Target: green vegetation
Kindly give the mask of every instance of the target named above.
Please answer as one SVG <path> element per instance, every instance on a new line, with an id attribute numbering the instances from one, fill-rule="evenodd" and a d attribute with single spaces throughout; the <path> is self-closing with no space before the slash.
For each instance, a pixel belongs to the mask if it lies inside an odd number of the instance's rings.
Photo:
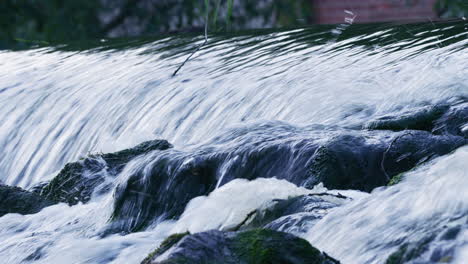
<path id="1" fill-rule="evenodd" d="M 464 0 L 438 0 L 435 5 L 435 9 L 438 10 L 439 16 L 446 17 L 459 17 L 468 16 L 468 1 Z"/>
<path id="2" fill-rule="evenodd" d="M 176 244 L 184 237 L 187 235 L 190 235 L 189 231 L 184 233 L 179 233 L 173 234 L 166 238 L 157 249 L 153 251 L 143 260 L 141 264 L 150 264 L 154 257 L 163 253 Z"/>
<path id="3" fill-rule="evenodd" d="M 388 186 L 392 186 L 397 184 L 401 182 L 404 178 L 404 174 L 406 173 L 400 173 L 392 177 L 388 184 Z"/>
<path id="4" fill-rule="evenodd" d="M 310 245 L 306 240 L 299 238 L 291 238 L 291 241 L 288 241 L 288 248 L 283 248 L 286 238 L 282 233 L 276 231 L 265 229 L 255 229 L 248 231 L 239 233 L 235 238 L 233 245 L 233 251 L 246 263 L 256 264 L 269 263 L 288 263 L 287 256 L 288 254 L 299 258 L 308 259 L 308 263 L 322 263 L 323 259 L 320 251 Z"/>
<path id="5" fill-rule="evenodd" d="M 286 233 L 265 229 L 253 229 L 253 230 L 241 232 L 224 232 L 212 230 L 191 235 L 188 233 L 172 235 L 163 242 L 160 247 L 151 253 L 143 260 L 142 264 L 156 263 L 155 260 L 159 257 L 167 252 L 170 248 L 176 249 L 163 257 L 164 259 L 157 263 L 173 264 L 197 263 L 218 264 L 222 263 L 231 264 L 237 263 L 242 264 L 321 264 L 340 264 L 338 261 L 321 252 L 309 244 L 306 240 Z M 190 236 L 184 242 L 178 243 L 184 236 Z"/>
<path id="6" fill-rule="evenodd" d="M 222 0 L 135 0 L 67 1 L 52 0 L 48 1 L 26 0 L 2 0 L 0 4 L 0 48 L 20 47 L 27 47 L 33 45 L 47 45 L 51 43 L 75 41 L 113 37 L 122 37 L 152 35 L 174 32 L 203 32 L 206 18 L 208 16 L 208 28 L 210 32 L 240 30 L 251 28 L 274 27 L 291 27 L 309 24 L 314 22 L 312 1 L 306 0 L 268 0 L 246 1 Z M 460 17 L 468 15 L 468 2 L 464 0 L 439 0 L 434 7 L 442 17 Z"/>
<path id="7" fill-rule="evenodd" d="M 269 0 L 247 1 L 219 0 L 194 1 L 190 0 L 139 0 L 65 1 L 53 0 L 47 1 L 25 0 L 5 0 L 0 2 L 0 48 L 30 46 L 31 44 L 44 45 L 48 43 L 75 41 L 113 37 L 121 37 L 151 35 L 174 32 L 203 32 L 206 14 L 206 6 L 210 7 L 210 31 L 240 30 L 248 28 L 303 25 L 310 21 L 301 19 L 310 14 L 309 0 Z"/>

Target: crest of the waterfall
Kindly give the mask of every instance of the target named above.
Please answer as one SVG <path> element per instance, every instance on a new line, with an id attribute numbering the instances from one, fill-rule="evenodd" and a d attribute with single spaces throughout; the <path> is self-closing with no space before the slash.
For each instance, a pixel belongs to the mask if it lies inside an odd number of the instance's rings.
<path id="1" fill-rule="evenodd" d="M 280 120 L 296 125 L 322 124 L 353 127 L 374 116 L 417 105 L 447 100 L 454 97 L 467 96 L 468 56 L 463 49 L 467 43 L 463 22 L 398 26 L 350 26 L 336 39 L 328 27 L 318 30 L 314 28 L 253 35 L 249 33 L 239 36 L 215 37 L 185 65 L 183 73 L 171 78 L 172 72 L 202 40 L 190 37 L 173 37 L 124 45 L 110 41 L 88 50 L 76 50 L 72 47 L 43 48 L 24 51 L 0 51 L 0 60 L 4 74 L 0 74 L 0 149 L 0 179 L 7 184 L 29 187 L 38 182 L 50 179 L 67 162 L 74 161 L 89 152 L 112 152 L 156 137 L 166 139 L 180 147 L 199 143 L 210 137 L 218 135 L 226 128 L 241 123 L 262 120 Z M 408 29 L 419 34 L 408 34 Z"/>

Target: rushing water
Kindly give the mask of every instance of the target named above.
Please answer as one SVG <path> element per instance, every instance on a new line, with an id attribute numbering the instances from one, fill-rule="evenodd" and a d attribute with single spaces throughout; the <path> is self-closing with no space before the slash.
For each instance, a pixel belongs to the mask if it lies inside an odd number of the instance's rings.
<path id="1" fill-rule="evenodd" d="M 129 147 L 148 139 L 165 138 L 181 150 L 192 150 L 208 144 L 220 149 L 230 149 L 236 140 L 243 140 L 229 133 L 253 134 L 245 140 L 279 136 L 316 125 L 352 128 L 360 126 L 371 118 L 421 105 L 452 101 L 468 97 L 468 32 L 466 21 L 432 24 L 351 26 L 339 35 L 332 34 L 333 27 L 308 28 L 277 32 L 248 32 L 236 35 L 210 36 L 208 43 L 172 78 L 172 73 L 204 38 L 194 36 L 170 37 L 154 40 L 103 40 L 84 49 L 69 45 L 39 48 L 22 51 L 0 51 L 0 180 L 7 184 L 28 188 L 42 181 L 50 180 L 63 165 L 91 152 L 110 152 Z M 25 216 L 10 214 L 0 218 L 0 258 L 8 263 L 34 262 L 47 263 L 137 263 L 168 234 L 186 230 L 199 231 L 236 225 L 250 210 L 264 206 L 274 199 L 314 192 L 277 179 L 258 179 L 253 181 L 236 180 L 222 186 L 207 197 L 199 197 L 192 200 L 179 220 L 154 224 L 142 232 L 101 237 L 110 217 L 113 197 L 111 193 L 92 198 L 92 202 L 71 207 L 61 204 L 46 208 L 39 213 Z M 454 263 L 464 263 L 468 257 L 468 191 L 468 149 L 465 147 L 409 173 L 403 183 L 393 187 L 377 189 L 369 195 L 350 191 L 355 200 L 336 209 L 302 235 L 315 246 L 346 263 L 381 263 L 396 249 L 399 241 L 416 242 L 443 225 L 462 225 L 462 234 L 449 244 L 431 246 L 430 255 L 444 250 L 455 251 Z M 145 162 L 144 157 L 128 164 L 119 177 L 124 179 Z M 206 218 L 208 210 L 216 210 L 216 215 Z"/>

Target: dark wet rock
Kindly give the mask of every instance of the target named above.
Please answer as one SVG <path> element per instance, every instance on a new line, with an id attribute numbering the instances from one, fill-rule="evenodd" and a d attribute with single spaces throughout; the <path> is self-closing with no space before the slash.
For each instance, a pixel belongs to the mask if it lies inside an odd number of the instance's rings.
<path id="1" fill-rule="evenodd" d="M 435 126 L 433 130 L 434 134 L 448 134 L 461 136 L 468 139 L 468 102 L 454 106 L 435 122 Z"/>
<path id="2" fill-rule="evenodd" d="M 42 197 L 37 194 L 27 191 L 18 187 L 7 186 L 0 184 L 0 217 L 4 215 L 9 213 L 28 214 L 33 214 L 38 212 L 43 209 L 43 208 L 54 204 L 55 203 Z"/>
<path id="3" fill-rule="evenodd" d="M 137 156 L 156 150 L 166 150 L 173 147 L 168 141 L 164 140 L 152 140 L 141 143 L 132 148 L 119 151 L 114 153 L 110 153 L 101 155 L 101 156 L 106 162 L 108 167 L 114 170 L 121 170 L 124 165 Z"/>
<path id="4" fill-rule="evenodd" d="M 394 131 L 409 130 L 417 130 L 430 131 L 434 128 L 435 122 L 440 117 L 448 110 L 449 106 L 447 105 L 439 105 L 435 106 L 429 106 L 412 109 L 397 115 L 389 115 L 383 116 L 377 119 L 366 124 L 365 128 L 369 129 L 380 130 L 390 130 Z"/>
<path id="5" fill-rule="evenodd" d="M 131 159 L 154 150 L 165 150 L 173 146 L 165 140 L 152 140 L 140 144 L 133 148 L 128 149 L 113 153 L 103 154 L 95 154 L 89 155 L 78 162 L 68 163 L 52 181 L 39 190 L 34 190 L 43 196 L 55 202 L 64 202 L 73 205 L 79 202 L 88 202 L 96 187 L 100 185 L 104 182 L 106 177 L 112 177 L 119 173 L 123 168 Z M 104 185 L 100 188 L 106 188 Z"/>
<path id="6" fill-rule="evenodd" d="M 368 192 L 376 187 L 386 185 L 392 177 L 406 171 L 431 158 L 449 153 L 455 149 L 467 143 L 463 138 L 454 136 L 439 136 L 423 131 L 414 130 L 389 133 L 353 133 L 343 134 L 332 138 L 320 146 L 314 154 L 310 163 L 311 176 L 304 185 L 310 187 L 322 182 L 329 189 L 354 189 Z"/>
<path id="7" fill-rule="evenodd" d="M 199 263 L 252 264 L 256 263 L 261 264 L 291 264 L 295 263 L 314 264 L 337 264 L 338 262 L 310 245 L 306 240 L 299 238 L 287 233 L 264 229 L 255 229 L 250 231 L 238 232 L 223 232 L 214 230 L 185 236 L 167 250 L 160 250 L 142 263 L 145 264 L 156 264 Z"/>
<path id="8" fill-rule="evenodd" d="M 204 158 L 188 158 L 175 151 L 170 151 L 155 158 L 152 164 L 149 164 L 149 170 L 143 168 L 132 176 L 124 183 L 120 185 L 116 188 L 114 203 L 114 210 L 112 218 L 113 222 L 110 230 L 117 231 L 131 232 L 140 230 L 147 226 L 156 219 L 175 219 L 182 213 L 186 205 L 192 198 L 210 193 L 216 187 L 216 163 L 209 159 Z"/>
<path id="9" fill-rule="evenodd" d="M 402 131 L 398 132 L 382 131 L 345 130 L 335 131 L 314 131 L 302 134 L 296 131 L 275 135 L 267 130 L 260 133 L 247 136 L 239 135 L 230 141 L 224 140 L 219 148 L 204 146 L 193 152 L 185 152 L 174 150 L 157 153 L 149 164 L 145 164 L 125 181 L 118 186 L 115 195 L 112 232 L 131 232 L 141 230 L 156 220 L 169 219 L 177 219 L 183 211 L 187 203 L 196 196 L 207 195 L 217 187 L 237 178 L 242 178 L 251 180 L 261 177 L 274 177 L 287 180 L 300 186 L 311 187 L 321 182 L 329 189 L 352 189 L 370 192 L 377 187 L 387 185 L 393 176 L 407 171 L 432 158 L 449 153 L 460 146 L 466 144 L 466 140 L 462 137 L 447 135 L 435 135 L 425 131 Z M 272 137 L 262 136 L 272 134 Z"/>
<path id="10" fill-rule="evenodd" d="M 412 130 L 420 130 L 430 132 L 439 135 L 453 135 L 468 138 L 468 102 L 464 99 L 451 106 L 445 105 L 426 106 L 407 110 L 407 111 L 397 114 L 383 116 L 376 119 L 365 124 L 363 128 L 374 130 L 389 130 L 393 131 Z"/>
<path id="11" fill-rule="evenodd" d="M 330 209 L 340 206 L 351 199 L 345 197 L 345 196 L 326 193 L 322 193 L 316 194 L 303 195 L 286 199 L 279 199 L 274 201 L 272 205 L 264 209 L 259 209 L 251 212 L 244 221 L 234 228 L 234 231 L 242 230 L 246 230 L 254 228 L 264 228 L 291 233 L 297 233 L 304 232 L 321 219 L 328 213 Z"/>
<path id="12" fill-rule="evenodd" d="M 443 136 L 433 135 L 427 132 L 421 131 L 405 131 L 395 135 L 390 143 L 387 147 L 384 153 L 383 159 L 381 163 L 381 168 L 385 173 L 388 179 L 403 172 L 409 171 L 420 164 L 436 157 L 444 155 L 449 153 L 461 146 L 466 145 L 468 141 L 463 138 L 449 135 Z"/>
<path id="13" fill-rule="evenodd" d="M 454 227 L 449 227 L 443 234 L 441 238 L 443 240 L 454 240 L 459 234 L 462 229 L 461 226 L 452 226 Z"/>

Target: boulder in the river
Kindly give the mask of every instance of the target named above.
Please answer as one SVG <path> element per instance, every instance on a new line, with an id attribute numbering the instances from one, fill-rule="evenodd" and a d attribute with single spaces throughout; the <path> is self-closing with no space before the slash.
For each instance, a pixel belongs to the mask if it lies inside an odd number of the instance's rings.
<path id="1" fill-rule="evenodd" d="M 448 111 L 436 121 L 434 126 L 433 133 L 438 134 L 448 134 L 461 136 L 468 139 L 468 102 L 451 107 L 449 111 Z"/>
<path id="2" fill-rule="evenodd" d="M 38 212 L 43 209 L 43 208 L 54 204 L 55 203 L 51 201 L 42 197 L 37 194 L 27 191 L 18 187 L 9 186 L 0 184 L 0 217 L 4 215 L 9 213 L 28 214 L 33 214 Z"/>
<path id="3" fill-rule="evenodd" d="M 163 264 L 194 263 L 213 263 L 236 264 L 336 264 L 340 262 L 330 257 L 313 247 L 305 240 L 287 233 L 264 229 L 254 229 L 254 230 L 239 232 L 223 232 L 215 230 L 184 236 L 178 241 L 174 243 L 167 243 L 162 250 L 158 249 L 142 262 L 142 264 Z M 173 244 L 169 248 L 167 244 Z"/>
<path id="4" fill-rule="evenodd" d="M 126 182 L 122 183 L 116 188 L 114 200 L 114 208 L 110 230 L 120 232 L 132 232 L 141 230 L 157 219 L 175 219 L 181 215 L 187 204 L 192 198 L 203 195 L 209 194 L 216 186 L 217 179 L 216 174 L 217 164 L 210 159 L 203 156 L 199 157 L 187 156 L 183 153 L 176 151 L 168 151 L 170 152 L 161 153 L 147 167 L 143 167 L 128 178 Z"/>
<path id="5" fill-rule="evenodd" d="M 331 138 L 321 145 L 313 155 L 309 166 L 311 175 L 303 185 L 311 187 L 321 182 L 329 189 L 353 189 L 370 192 L 374 188 L 388 184 L 392 177 L 413 168 L 419 164 L 432 158 L 446 154 L 467 143 L 464 138 L 450 135 L 434 135 L 427 131 L 408 130 L 398 132 L 376 131 L 345 133 Z"/>
<path id="6" fill-rule="evenodd" d="M 420 130 L 430 132 L 439 135 L 453 135 L 468 138 L 468 102 L 464 99 L 450 106 L 446 104 L 443 104 L 413 108 L 397 114 L 389 114 L 370 121 L 365 124 L 364 128 L 372 130 L 389 130 L 393 131 L 412 130 Z"/>
<path id="7" fill-rule="evenodd" d="M 46 198 L 56 202 L 64 202 L 70 205 L 74 205 L 80 202 L 85 203 L 89 201 L 96 187 L 104 182 L 105 177 L 114 176 L 119 173 L 128 162 L 135 157 L 149 152 L 155 150 L 165 150 L 173 146 L 165 140 L 154 140 L 144 142 L 133 148 L 123 150 L 118 152 L 105 154 L 95 154 L 89 155 L 77 162 L 67 163 L 57 176 L 53 178 L 51 182 L 42 187 L 39 193 Z"/>
<path id="8" fill-rule="evenodd" d="M 446 105 L 436 105 L 434 106 L 427 106 L 409 110 L 399 114 L 395 115 L 388 115 L 380 117 L 375 120 L 368 122 L 365 126 L 366 129 L 399 131 L 404 130 L 417 130 L 430 131 L 434 128 L 435 122 L 440 117 L 446 112 L 449 107 Z"/>
<path id="9" fill-rule="evenodd" d="M 253 229 L 254 228 L 264 228 L 291 233 L 300 233 L 306 231 L 319 220 L 323 218 L 328 213 L 330 209 L 340 206 L 350 200 L 350 199 L 340 194 L 335 195 L 330 193 L 318 193 L 314 194 L 302 195 L 285 199 L 275 199 L 272 204 L 266 208 L 262 209 L 257 209 L 248 214 L 246 218 L 233 229 L 233 231 Z"/>

